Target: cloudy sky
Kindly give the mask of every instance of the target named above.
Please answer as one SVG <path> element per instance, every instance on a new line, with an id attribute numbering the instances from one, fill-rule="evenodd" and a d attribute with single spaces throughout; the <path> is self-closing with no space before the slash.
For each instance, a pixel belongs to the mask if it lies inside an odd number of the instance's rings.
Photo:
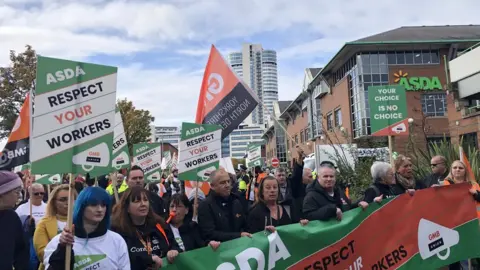
<path id="1" fill-rule="evenodd" d="M 154 124 L 179 126 L 182 121 L 193 121 L 203 72 L 211 43 L 215 44 L 223 54 L 240 49 L 242 42 L 261 43 L 265 48 L 277 50 L 280 100 L 290 100 L 296 97 L 301 89 L 304 67 L 322 67 L 343 43 L 401 26 L 414 25 L 480 24 L 480 0 L 439 1 L 427 0 L 406 0 L 402 1 L 382 0 L 338 0 L 334 1 L 314 0 L 138 0 L 85 0 L 81 1 L 63 0 L 0 0 L 0 65 L 8 65 L 8 54 L 11 49 L 21 51 L 28 43 L 42 55 L 119 66 L 118 97 L 131 99 L 136 107 L 150 110 L 156 119 Z"/>

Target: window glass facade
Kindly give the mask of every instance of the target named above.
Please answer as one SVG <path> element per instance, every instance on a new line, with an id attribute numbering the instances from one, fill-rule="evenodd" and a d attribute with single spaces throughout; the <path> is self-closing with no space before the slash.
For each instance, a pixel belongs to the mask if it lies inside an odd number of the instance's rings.
<path id="1" fill-rule="evenodd" d="M 286 154 L 287 149 L 285 134 L 284 130 L 280 127 L 277 121 L 276 122 L 275 120 L 274 125 L 276 140 L 276 151 L 275 155 L 279 160 L 280 163 L 286 163 L 287 161 L 287 152 Z"/>
<path id="2" fill-rule="evenodd" d="M 222 157 L 229 157 L 230 155 L 230 136 L 226 136 L 222 141 L 221 145 Z"/>
<path id="3" fill-rule="evenodd" d="M 447 109 L 446 100 L 446 94 L 442 93 L 437 93 L 439 94 L 424 94 L 421 96 L 422 110 L 425 116 L 436 117 L 441 117 L 446 116 Z"/>
<path id="4" fill-rule="evenodd" d="M 422 50 L 416 51 L 412 50 L 410 51 L 405 51 L 387 52 L 383 51 L 371 52 L 362 52 L 350 58 L 343 66 L 333 73 L 333 82 L 336 84 L 345 78 L 348 80 L 349 94 L 350 98 L 353 138 L 369 135 L 371 132 L 370 127 L 368 95 L 368 87 L 373 86 L 389 85 L 389 65 L 432 65 L 440 63 L 439 50 Z M 446 107 L 444 107 L 444 112 L 446 111 Z"/>

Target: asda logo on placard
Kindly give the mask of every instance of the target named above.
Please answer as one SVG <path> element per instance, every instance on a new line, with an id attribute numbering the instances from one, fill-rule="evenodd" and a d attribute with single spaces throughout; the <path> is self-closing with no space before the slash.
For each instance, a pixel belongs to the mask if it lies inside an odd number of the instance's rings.
<path id="1" fill-rule="evenodd" d="M 394 82 L 404 86 L 407 91 L 420 91 L 443 90 L 440 80 L 437 76 L 429 77 L 412 77 L 406 72 L 400 70 L 394 73 L 394 78 L 395 76 Z"/>
<path id="2" fill-rule="evenodd" d="M 102 263 L 101 261 L 106 258 L 106 254 L 103 254 L 99 255 L 84 255 L 74 256 L 74 270 L 92 269 L 93 270 L 97 269 L 101 269 L 106 266 L 102 267 Z"/>

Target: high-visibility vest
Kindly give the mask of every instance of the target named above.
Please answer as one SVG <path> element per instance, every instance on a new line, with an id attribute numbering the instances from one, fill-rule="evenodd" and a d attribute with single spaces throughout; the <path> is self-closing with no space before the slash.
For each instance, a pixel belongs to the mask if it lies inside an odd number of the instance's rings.
<path id="1" fill-rule="evenodd" d="M 476 202 L 477 217 L 480 219 L 480 203 L 478 202 Z M 473 187 L 480 193 L 480 187 L 477 183 L 473 183 L 472 186 Z M 443 183 L 443 185 L 451 185 L 450 181 L 448 180 L 444 180 Z"/>
<path id="2" fill-rule="evenodd" d="M 128 190 L 128 186 L 124 180 L 121 185 L 118 189 L 118 193 L 120 193 L 126 190 L 127 188 Z M 114 191 L 113 193 L 113 187 L 111 183 L 106 189 L 107 192 L 111 195 L 113 195 Z"/>
<path id="3" fill-rule="evenodd" d="M 254 200 L 256 201 L 258 191 L 258 187 L 257 187 L 260 183 L 262 179 L 266 177 L 267 175 L 266 173 L 262 172 L 256 176 L 256 180 L 254 185 L 253 181 L 250 182 L 247 188 L 246 197 L 247 201 L 249 200 L 251 188 L 253 184 L 254 186 Z"/>

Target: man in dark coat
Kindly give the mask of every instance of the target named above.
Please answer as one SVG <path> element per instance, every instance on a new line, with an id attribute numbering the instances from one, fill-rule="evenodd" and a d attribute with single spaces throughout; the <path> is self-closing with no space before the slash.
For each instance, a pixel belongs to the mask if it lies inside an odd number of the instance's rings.
<path id="1" fill-rule="evenodd" d="M 307 193 L 304 200 L 303 209 L 304 218 L 311 220 L 321 220 L 326 221 L 336 217 L 338 221 L 341 220 L 343 216 L 343 212 L 353 209 L 359 206 L 365 209 L 369 204 L 363 201 L 356 203 L 352 203 L 341 189 L 336 186 L 336 172 L 334 168 L 324 166 L 319 168 L 318 172 L 319 176 L 317 180 L 307 187 Z"/>
<path id="2" fill-rule="evenodd" d="M 225 170 L 221 169 L 211 173 L 209 179 L 211 186 L 210 192 L 206 199 L 200 203 L 198 211 L 198 223 L 204 240 L 208 242 L 213 240 L 222 242 L 232 240 L 244 236 L 251 237 L 250 233 L 246 232 L 246 214 L 243 206 L 238 196 L 232 193 L 231 180 L 229 175 Z"/>

